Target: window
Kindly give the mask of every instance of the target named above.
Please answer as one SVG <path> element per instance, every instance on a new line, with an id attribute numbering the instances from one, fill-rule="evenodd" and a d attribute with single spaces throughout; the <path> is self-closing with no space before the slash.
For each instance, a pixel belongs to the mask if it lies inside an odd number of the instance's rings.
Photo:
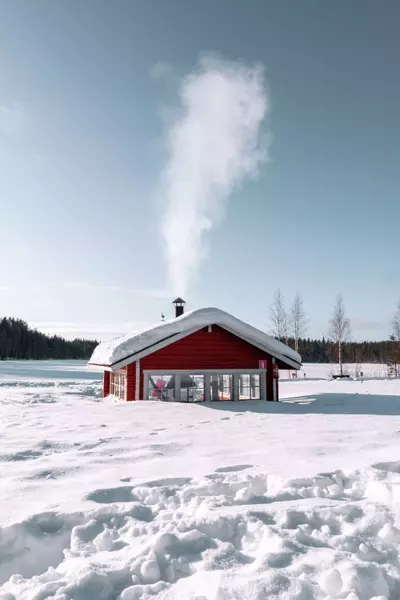
<path id="1" fill-rule="evenodd" d="M 259 400 L 261 396 L 260 395 L 260 374 L 241 374 L 239 377 L 239 400 L 245 400 L 254 399 Z"/>
<path id="2" fill-rule="evenodd" d="M 250 377 L 250 395 L 251 399 L 255 399 L 257 400 L 261 399 L 260 390 L 260 374 L 251 374 Z"/>
<path id="3" fill-rule="evenodd" d="M 122 371 L 119 372 L 111 373 L 110 380 L 110 394 L 111 394 L 121 399 L 126 400 L 126 373 Z"/>
<path id="4" fill-rule="evenodd" d="M 203 372 L 178 371 L 166 373 L 154 371 L 144 371 L 144 389 L 145 399 L 152 400 L 175 401 L 189 403 L 209 401 L 261 400 L 261 376 L 255 369 L 252 373 L 228 372 L 217 372 L 213 371 Z"/>
<path id="5" fill-rule="evenodd" d="M 195 402 L 204 401 L 205 383 L 205 378 L 203 374 L 182 374 L 181 377 L 181 398 L 180 398 L 182 402 Z"/>
<path id="6" fill-rule="evenodd" d="M 173 401 L 175 398 L 175 375 L 167 375 L 158 374 L 154 375 L 148 375 L 148 400 L 154 400 Z"/>
<path id="7" fill-rule="evenodd" d="M 211 374 L 210 384 L 211 390 L 211 401 L 228 400 L 233 400 L 233 374 Z"/>
<path id="8" fill-rule="evenodd" d="M 239 377 L 239 399 L 242 400 L 246 400 L 250 399 L 250 375 L 246 374 L 241 374 Z"/>

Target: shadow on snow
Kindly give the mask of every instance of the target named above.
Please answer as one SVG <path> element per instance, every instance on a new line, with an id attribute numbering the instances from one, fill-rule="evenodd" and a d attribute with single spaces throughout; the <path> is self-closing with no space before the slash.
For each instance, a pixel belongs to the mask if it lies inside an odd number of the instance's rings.
<path id="1" fill-rule="evenodd" d="M 241 413 L 249 412 L 271 414 L 328 414 L 369 415 L 400 415 L 400 396 L 335 393 L 315 394 L 282 400 L 278 402 L 254 401 L 242 401 L 238 402 L 226 401 L 199 403 L 198 406 L 218 411 Z"/>

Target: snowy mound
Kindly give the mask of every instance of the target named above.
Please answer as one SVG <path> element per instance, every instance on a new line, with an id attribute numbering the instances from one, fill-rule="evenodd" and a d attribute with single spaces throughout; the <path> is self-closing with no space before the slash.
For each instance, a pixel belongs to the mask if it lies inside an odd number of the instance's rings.
<path id="1" fill-rule="evenodd" d="M 3 528 L 1 532 L 0 598 L 8 600 L 56 599 L 97 600 L 255 600 L 274 599 L 287 600 L 340 598 L 350 600 L 395 600 L 400 596 L 400 569 L 398 559 L 400 534 L 388 484 L 393 477 L 388 464 L 381 469 L 346 474 L 341 471 L 312 478 L 292 479 L 278 483 L 266 475 L 248 471 L 216 472 L 200 479 L 180 478 L 95 490 L 88 497 L 98 507 L 93 510 L 68 514 L 49 512 Z"/>
<path id="2" fill-rule="evenodd" d="M 219 325 L 250 343 L 259 347 L 276 358 L 296 368 L 301 367 L 301 358 L 299 354 L 274 338 L 229 314 L 217 308 L 205 308 L 188 312 L 173 320 L 158 324 L 154 327 L 134 335 L 127 335 L 98 345 L 94 351 L 89 363 L 90 365 L 112 366 L 131 356 L 134 361 L 134 355 L 149 349 L 159 342 L 180 334 L 189 334 L 209 325 Z"/>

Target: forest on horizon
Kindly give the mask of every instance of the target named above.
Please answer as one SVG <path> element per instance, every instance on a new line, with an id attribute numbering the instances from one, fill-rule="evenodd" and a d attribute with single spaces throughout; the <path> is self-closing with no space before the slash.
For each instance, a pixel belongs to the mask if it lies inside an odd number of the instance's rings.
<path id="1" fill-rule="evenodd" d="M 67 340 L 57 335 L 49 336 L 32 328 L 23 320 L 14 318 L 0 318 L 0 360 L 11 359 L 34 359 L 38 360 L 53 359 L 77 359 L 88 360 L 99 341 L 81 339 Z M 398 348 L 398 343 L 394 340 L 383 341 L 343 342 L 342 349 L 344 363 L 374 363 L 391 364 Z M 338 363 L 337 346 L 334 341 L 325 338 L 319 339 L 299 338 L 296 345 L 293 337 L 286 340 L 290 347 L 294 348 L 297 344 L 303 363 Z"/>
<path id="2" fill-rule="evenodd" d="M 67 340 L 62 337 L 57 335 L 49 336 L 32 328 L 24 321 L 20 319 L 3 317 L 5 318 L 0 318 L 0 360 L 11 359 L 33 359 L 37 360 L 54 359 L 79 359 L 84 360 L 89 359 L 94 349 L 98 343 L 97 341 L 81 339 Z"/>

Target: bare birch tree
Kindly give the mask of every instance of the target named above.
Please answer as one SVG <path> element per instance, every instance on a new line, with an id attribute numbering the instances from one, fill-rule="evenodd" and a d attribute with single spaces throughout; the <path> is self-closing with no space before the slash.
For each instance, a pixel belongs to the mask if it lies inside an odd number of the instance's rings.
<path id="1" fill-rule="evenodd" d="M 293 335 L 295 343 L 295 350 L 298 351 L 299 347 L 299 339 L 305 335 L 307 328 L 307 320 L 303 302 L 301 295 L 297 293 L 294 300 L 291 311 L 291 328 Z"/>
<path id="2" fill-rule="evenodd" d="M 397 305 L 396 311 L 393 318 L 392 323 L 392 332 L 391 339 L 394 341 L 400 342 L 400 300 Z"/>
<path id="3" fill-rule="evenodd" d="M 394 342 L 396 342 L 392 357 L 390 358 L 390 362 L 394 370 L 395 376 L 398 377 L 399 373 L 400 351 L 400 301 L 399 301 L 395 312 L 392 321 L 392 333 L 389 338 Z"/>
<path id="4" fill-rule="evenodd" d="M 340 376 L 343 376 L 342 344 L 349 338 L 350 332 L 350 322 L 345 313 L 345 309 L 342 296 L 340 293 L 336 298 L 333 315 L 330 321 L 330 338 L 338 346 L 338 357 L 340 373 Z"/>
<path id="5" fill-rule="evenodd" d="M 270 314 L 271 330 L 273 335 L 280 340 L 285 339 L 287 342 L 288 336 L 288 320 L 284 304 L 284 299 L 280 289 L 279 288 L 275 294 L 273 302 L 270 308 Z"/>

